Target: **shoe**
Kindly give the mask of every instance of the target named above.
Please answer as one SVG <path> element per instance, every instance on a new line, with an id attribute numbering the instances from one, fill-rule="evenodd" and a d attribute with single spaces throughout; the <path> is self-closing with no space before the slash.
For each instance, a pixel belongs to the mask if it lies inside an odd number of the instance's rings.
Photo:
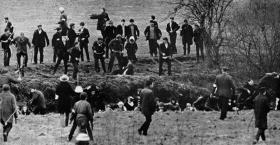
<path id="1" fill-rule="evenodd" d="M 68 141 L 70 142 L 72 140 L 72 136 L 68 136 Z"/>
<path id="2" fill-rule="evenodd" d="M 142 132 L 139 128 L 138 130 L 138 134 L 141 135 L 142 135 Z"/>

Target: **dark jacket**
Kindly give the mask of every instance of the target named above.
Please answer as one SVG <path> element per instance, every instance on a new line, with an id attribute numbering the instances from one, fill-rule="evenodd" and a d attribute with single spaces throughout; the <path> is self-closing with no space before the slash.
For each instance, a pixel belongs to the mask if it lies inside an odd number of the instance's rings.
<path id="1" fill-rule="evenodd" d="M 116 27 L 114 26 L 107 26 L 104 31 L 105 37 L 106 39 L 110 38 L 108 39 L 114 39 L 115 38 L 117 34 L 116 31 Z"/>
<path id="2" fill-rule="evenodd" d="M 170 26 L 170 23 L 167 24 L 166 30 L 170 35 L 171 31 L 171 29 L 172 27 L 173 33 L 177 33 L 175 32 L 178 31 L 180 27 L 175 21 L 174 23 L 173 21 L 172 26 Z"/>
<path id="3" fill-rule="evenodd" d="M 12 41 L 16 44 L 17 52 L 18 53 L 22 53 L 27 54 L 27 46 L 31 47 L 31 45 L 29 39 L 26 37 L 21 38 L 23 37 L 17 37 Z"/>
<path id="4" fill-rule="evenodd" d="M 217 75 L 215 82 L 216 86 L 217 84 L 217 89 L 216 94 L 221 97 L 224 97 L 231 98 L 235 91 L 235 86 L 232 78 L 229 74 L 225 73 Z"/>
<path id="5" fill-rule="evenodd" d="M 140 32 L 137 25 L 133 24 L 134 25 L 131 24 L 127 26 L 128 31 L 127 32 L 127 37 L 128 39 L 132 36 L 136 37 L 135 38 L 136 41 L 137 39 L 140 35 Z M 134 27 L 134 34 L 132 34 L 132 30 L 131 27 Z"/>
<path id="6" fill-rule="evenodd" d="M 56 90 L 56 94 L 59 96 L 58 101 L 58 112 L 61 113 L 70 113 L 71 111 L 71 110 L 72 104 L 71 106 L 72 100 L 72 96 L 76 95 L 75 94 L 74 90 L 72 88 L 68 82 L 61 82 L 57 85 Z"/>
<path id="7" fill-rule="evenodd" d="M 59 57 L 63 57 L 64 56 L 66 52 L 66 48 L 64 44 L 63 45 L 62 37 L 61 33 L 58 32 L 54 34 L 52 40 L 52 45 L 56 51 L 57 54 L 55 54 Z"/>
<path id="8" fill-rule="evenodd" d="M 114 51 L 117 52 L 121 52 L 123 49 L 123 45 L 121 41 L 115 38 L 116 39 L 114 39 L 111 41 L 110 41 L 109 45 L 108 45 L 110 49 L 114 52 Z"/>
<path id="9" fill-rule="evenodd" d="M 161 30 L 157 27 L 155 27 L 154 32 L 155 32 L 156 40 L 159 40 L 161 38 L 162 34 Z M 149 40 L 150 38 L 150 26 L 147 26 L 144 32 L 145 37 L 146 35 L 146 40 Z"/>
<path id="10" fill-rule="evenodd" d="M 93 120 L 93 115 L 92 111 L 91 106 L 86 100 L 81 100 L 75 103 L 73 108 L 76 114 L 77 119 L 79 119 L 81 117 L 86 117 L 87 119 L 88 120 L 92 122 Z"/>
<path id="11" fill-rule="evenodd" d="M 79 42 L 82 43 L 89 43 L 89 40 L 88 39 L 90 36 L 89 32 L 87 28 L 84 28 L 82 32 L 81 28 L 79 31 L 80 33 L 79 38 Z M 85 40 L 82 40 L 83 39 Z"/>
<path id="12" fill-rule="evenodd" d="M 2 92 L 0 95 L 1 104 L 0 111 L 0 120 L 4 121 L 5 122 L 13 123 L 13 118 L 15 115 L 16 118 L 17 114 L 16 112 L 14 115 L 13 115 L 12 115 L 16 109 L 17 105 L 16 104 L 16 100 L 14 95 L 9 91 L 7 92 Z M 11 115 L 11 119 L 10 117 Z"/>
<path id="13" fill-rule="evenodd" d="M 33 35 L 32 43 L 34 46 L 41 47 L 45 47 L 47 43 L 48 46 L 49 44 L 49 39 L 46 32 L 42 30 L 41 34 L 40 35 L 39 30 L 35 30 L 34 34 Z"/>
<path id="14" fill-rule="evenodd" d="M 265 97 L 263 94 L 259 94 L 255 99 L 254 101 L 255 107 L 254 106 L 255 122 L 255 127 L 258 128 L 263 129 L 267 129 L 267 115 L 270 110 L 269 103 L 269 101 L 266 95 Z"/>
<path id="15" fill-rule="evenodd" d="M 106 25 L 106 21 L 105 18 L 107 18 L 107 21 L 110 20 L 108 14 L 105 12 L 102 13 L 98 15 L 93 14 L 89 17 L 92 19 L 98 19 L 97 24 L 97 30 L 104 30 Z"/>
<path id="16" fill-rule="evenodd" d="M 202 43 L 203 39 L 202 38 L 202 29 L 198 28 L 200 29 L 195 29 L 193 33 L 194 41 L 197 45 L 198 44 Z"/>
<path id="17" fill-rule="evenodd" d="M 80 47 L 74 47 L 76 46 L 72 47 L 69 49 L 68 50 L 69 55 L 70 53 L 71 58 L 70 62 L 71 60 L 71 63 L 73 63 L 79 62 L 79 57 L 80 59 L 81 52 L 79 48 Z"/>
<path id="18" fill-rule="evenodd" d="M 156 103 L 154 95 L 152 90 L 147 88 L 145 88 L 141 90 L 140 94 L 141 100 L 142 98 L 141 107 L 141 112 L 146 116 L 148 116 L 153 115 L 153 114 L 156 110 Z"/>
<path id="19" fill-rule="evenodd" d="M 191 25 L 187 24 L 183 24 L 181 28 L 182 28 L 182 29 L 180 33 L 180 34 L 182 37 L 183 41 L 185 41 L 190 44 L 192 44 L 193 40 L 193 29 Z"/>
<path id="20" fill-rule="evenodd" d="M 161 57 L 170 56 L 172 55 L 172 48 L 168 42 L 168 47 L 167 49 L 164 43 L 161 43 L 159 47 L 159 55 L 161 60 L 163 58 Z"/>
<path id="21" fill-rule="evenodd" d="M 132 55 L 136 53 L 138 49 L 138 45 L 135 43 L 126 43 L 125 48 L 127 51 L 128 56 Z"/>
<path id="22" fill-rule="evenodd" d="M 103 42 L 99 45 L 97 41 L 95 41 L 92 48 L 94 53 L 95 54 L 100 55 L 104 55 L 105 54 L 105 50 L 106 46 L 104 42 L 103 44 Z"/>
<path id="23" fill-rule="evenodd" d="M 124 35 L 123 33 L 123 29 L 122 25 L 118 25 L 116 28 L 116 35 L 120 34 L 121 36 L 125 36 L 125 38 L 128 34 L 128 27 L 126 26 L 124 26 L 125 31 L 124 29 L 125 33 Z"/>
<path id="24" fill-rule="evenodd" d="M 76 30 L 70 29 L 69 28 L 68 34 L 69 42 L 70 46 L 74 46 L 74 44 L 76 40 L 76 39 L 78 36 L 76 32 L 74 31 Z"/>
<path id="25" fill-rule="evenodd" d="M 32 106 L 33 105 L 35 106 L 33 107 L 42 108 L 46 109 L 46 103 L 44 95 L 41 91 L 37 90 L 35 90 L 32 94 L 32 98 L 30 102 L 31 102 Z"/>

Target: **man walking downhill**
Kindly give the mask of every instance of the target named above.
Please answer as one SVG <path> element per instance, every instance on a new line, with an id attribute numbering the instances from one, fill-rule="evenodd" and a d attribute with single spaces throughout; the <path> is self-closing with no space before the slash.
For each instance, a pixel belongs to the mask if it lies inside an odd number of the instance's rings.
<path id="1" fill-rule="evenodd" d="M 0 119 L 1 123 L 3 126 L 3 134 L 4 142 L 7 142 L 7 139 L 10 131 L 11 131 L 13 124 L 13 118 L 17 119 L 17 113 L 16 108 L 17 108 L 15 96 L 10 92 L 10 87 L 8 84 L 4 84 L 3 87 L 3 91 L 0 95 Z"/>
<path id="2" fill-rule="evenodd" d="M 215 84 L 217 88 L 217 92 L 216 93 L 219 98 L 219 102 L 221 110 L 221 114 L 220 119 L 223 120 L 227 117 L 228 105 L 229 100 L 233 95 L 234 97 L 235 90 L 235 86 L 232 78 L 227 72 L 228 69 L 226 68 L 222 68 L 222 74 L 217 75 L 216 79 L 214 84 Z"/>
<path id="3" fill-rule="evenodd" d="M 154 20 L 150 20 L 150 26 L 147 26 L 144 32 L 145 36 L 146 36 L 146 40 L 149 42 L 149 46 L 151 58 L 152 57 L 154 56 L 157 57 L 157 50 L 159 46 L 157 41 L 161 38 L 162 34 L 161 30 L 156 26 L 155 27 L 155 22 Z"/>
<path id="4" fill-rule="evenodd" d="M 84 49 L 86 54 L 87 60 L 89 63 L 90 61 L 89 53 L 88 49 L 88 45 L 89 41 L 88 39 L 90 36 L 89 32 L 87 28 L 85 28 L 85 24 L 86 23 L 82 22 L 80 24 L 81 29 L 80 27 L 79 32 L 79 40 L 80 44 L 81 56 L 81 61 L 84 61 L 84 56 L 83 51 Z"/>
<path id="5" fill-rule="evenodd" d="M 37 64 L 37 60 L 38 50 L 40 53 L 40 64 L 44 63 L 43 62 L 44 56 L 43 52 L 44 54 L 44 48 L 46 45 L 46 43 L 48 47 L 49 45 L 49 40 L 46 32 L 42 29 L 42 25 L 38 25 L 38 29 L 36 30 L 35 31 L 33 35 L 32 43 L 34 46 L 34 64 Z"/>
<path id="6" fill-rule="evenodd" d="M 24 33 L 21 33 L 20 36 L 16 37 L 13 41 L 15 43 L 17 50 L 17 55 L 16 53 L 17 58 L 18 68 L 22 68 L 21 63 L 21 57 L 25 58 L 24 59 L 23 66 L 26 67 L 27 67 L 28 56 L 27 49 L 27 45 L 30 49 L 31 47 L 31 46 L 30 42 L 28 38 L 24 36 Z"/>
<path id="7" fill-rule="evenodd" d="M 11 53 L 10 44 L 12 40 L 12 34 L 11 34 L 9 29 L 7 28 L 6 27 L 5 32 L 3 35 L 1 35 L 0 39 L 1 43 L 4 53 L 4 67 L 10 66 L 8 65 L 10 64 L 9 61 L 10 63 Z"/>
<path id="8" fill-rule="evenodd" d="M 166 30 L 168 33 L 170 37 L 170 44 L 172 48 L 172 53 L 175 54 L 177 53 L 176 43 L 177 33 L 178 29 L 179 31 L 180 26 L 174 21 L 174 17 L 170 17 L 170 23 L 167 24 Z"/>
<path id="9" fill-rule="evenodd" d="M 260 136 L 264 142 L 265 141 L 266 141 L 265 131 L 267 128 L 267 114 L 269 113 L 270 109 L 269 100 L 266 93 L 266 88 L 260 88 L 260 93 L 254 100 L 254 105 L 255 123 L 255 127 L 258 128 L 258 131 L 256 135 L 255 140 L 253 143 L 253 144 L 257 144 L 257 141 L 258 143 Z"/>
<path id="10" fill-rule="evenodd" d="M 184 23 L 181 28 L 183 29 L 181 30 L 180 34 L 182 37 L 182 41 L 183 45 L 184 55 L 186 55 L 186 47 L 188 47 L 187 50 L 189 56 L 191 49 L 192 48 L 190 48 L 193 43 L 193 30 L 192 26 L 188 24 L 188 20 L 186 19 L 185 18 Z"/>
<path id="11" fill-rule="evenodd" d="M 98 74 L 100 72 L 99 61 L 100 60 L 102 68 L 104 73 L 106 73 L 105 60 L 105 54 L 106 44 L 104 43 L 102 38 L 98 38 L 98 40 L 94 42 L 92 49 L 93 49 L 95 66 L 95 70 Z"/>
<path id="12" fill-rule="evenodd" d="M 145 88 L 141 90 L 140 95 L 142 101 L 141 106 L 141 111 L 145 118 L 146 119 L 144 123 L 138 130 L 139 135 L 142 135 L 147 136 L 147 134 L 150 124 L 152 120 L 152 116 L 156 110 L 156 103 L 154 95 L 152 90 L 154 85 L 153 81 L 154 80 L 150 79 L 145 83 Z"/>

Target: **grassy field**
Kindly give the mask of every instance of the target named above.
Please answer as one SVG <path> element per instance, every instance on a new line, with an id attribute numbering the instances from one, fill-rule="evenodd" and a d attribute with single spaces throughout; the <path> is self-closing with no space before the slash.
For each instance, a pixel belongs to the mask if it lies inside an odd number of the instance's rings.
<path id="1" fill-rule="evenodd" d="M 93 132 L 94 138 L 94 143 L 98 145 L 248 145 L 252 143 L 254 135 L 256 131 L 254 128 L 254 121 L 250 123 L 250 122 L 253 111 L 245 111 L 238 115 L 234 113 L 229 113 L 229 118 L 225 121 L 220 121 L 218 118 L 219 112 L 175 112 L 157 113 L 153 116 L 153 120 L 150 127 L 149 133 L 147 137 L 139 136 L 137 130 L 144 121 L 144 117 L 138 112 L 108 112 L 95 114 L 94 120 L 94 128 Z M 50 114 L 42 116 L 20 116 L 18 123 L 14 125 L 10 135 L 8 145 L 74 145 L 75 139 L 72 142 L 68 142 L 67 139 L 70 127 L 64 128 L 60 127 L 59 116 L 58 114 Z M 280 116 L 279 112 L 273 112 L 269 114 L 269 129 L 266 131 L 267 139 L 266 145 L 280 145 L 279 135 L 280 131 L 279 122 Z M 0 140 L 2 141 L 2 136 L 0 136 Z M 262 141 L 260 145 L 264 144 Z"/>

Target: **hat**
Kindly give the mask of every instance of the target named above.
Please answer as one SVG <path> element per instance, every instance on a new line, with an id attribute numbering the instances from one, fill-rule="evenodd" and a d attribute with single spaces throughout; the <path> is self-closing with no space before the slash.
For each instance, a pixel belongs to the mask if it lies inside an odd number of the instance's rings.
<path id="1" fill-rule="evenodd" d="M 82 22 L 81 21 L 80 26 L 84 26 L 85 24 L 86 23 Z"/>
<path id="2" fill-rule="evenodd" d="M 123 106 L 124 104 L 122 101 L 118 102 L 117 106 L 118 105 L 119 106 Z"/>
<path id="3" fill-rule="evenodd" d="M 78 93 L 82 93 L 83 92 L 83 88 L 81 86 L 77 86 L 75 89 L 75 92 Z"/>
<path id="4" fill-rule="evenodd" d="M 70 26 L 71 27 L 75 25 L 74 23 L 71 23 Z"/>
<path id="5" fill-rule="evenodd" d="M 42 25 L 40 24 L 36 27 L 42 27 Z"/>
<path id="6" fill-rule="evenodd" d="M 85 133 L 79 133 L 76 138 L 76 141 L 89 141 L 90 140 L 89 136 Z"/>
<path id="7" fill-rule="evenodd" d="M 170 17 L 171 20 L 174 20 L 174 17 Z"/>
<path id="8" fill-rule="evenodd" d="M 115 37 L 117 38 L 121 38 L 123 37 L 119 34 Z"/>
<path id="9" fill-rule="evenodd" d="M 151 15 L 151 19 L 153 19 L 154 21 L 155 17 L 154 15 L 153 15 Z"/>
<path id="10" fill-rule="evenodd" d="M 135 40 L 134 36 L 132 36 L 128 39 L 131 40 L 135 41 Z"/>
<path id="11" fill-rule="evenodd" d="M 134 19 L 130 19 L 130 22 L 134 22 Z"/>
<path id="12" fill-rule="evenodd" d="M 61 12 L 65 10 L 63 7 L 59 7 L 59 11 Z"/>
<path id="13" fill-rule="evenodd" d="M 63 75 L 58 79 L 62 82 L 66 82 L 69 81 L 69 77 L 68 76 L 64 74 L 65 75 Z"/>

